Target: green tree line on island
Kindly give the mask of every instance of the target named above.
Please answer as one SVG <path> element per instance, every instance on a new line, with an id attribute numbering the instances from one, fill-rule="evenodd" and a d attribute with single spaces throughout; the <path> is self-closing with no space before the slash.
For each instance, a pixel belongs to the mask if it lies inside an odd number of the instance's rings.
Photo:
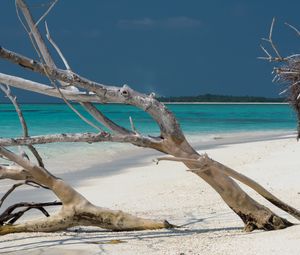
<path id="1" fill-rule="evenodd" d="M 204 95 L 190 96 L 182 96 L 158 97 L 158 100 L 162 102 L 262 102 L 279 103 L 286 102 L 286 99 L 282 98 L 271 98 L 255 96 L 238 96 L 224 95 L 206 94 L 202 94 Z"/>

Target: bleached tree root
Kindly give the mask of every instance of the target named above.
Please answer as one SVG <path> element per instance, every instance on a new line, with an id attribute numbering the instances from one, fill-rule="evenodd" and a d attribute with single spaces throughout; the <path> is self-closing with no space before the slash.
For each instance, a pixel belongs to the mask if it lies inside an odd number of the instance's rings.
<path id="1" fill-rule="evenodd" d="M 43 218 L 13 225 L 6 225 L 0 226 L 0 235 L 23 232 L 53 232 L 66 230 L 69 228 L 79 226 L 93 226 L 114 231 L 130 231 L 162 229 L 164 228 L 169 229 L 177 226 L 171 224 L 167 221 L 162 221 L 140 218 L 124 212 L 115 210 L 111 210 L 95 206 L 91 204 L 85 204 L 84 207 L 63 207 L 60 212 L 47 218 Z"/>
<path id="2" fill-rule="evenodd" d="M 252 213 L 246 214 L 243 212 L 233 210 L 243 221 L 245 225 L 244 230 L 244 231 L 249 232 L 250 232 L 257 229 L 268 230 L 266 231 L 283 229 L 295 225 L 284 218 L 283 218 L 273 213 L 272 211 L 265 207 L 266 208 L 260 208 L 259 215 L 255 213 L 257 215 L 252 215 Z"/>

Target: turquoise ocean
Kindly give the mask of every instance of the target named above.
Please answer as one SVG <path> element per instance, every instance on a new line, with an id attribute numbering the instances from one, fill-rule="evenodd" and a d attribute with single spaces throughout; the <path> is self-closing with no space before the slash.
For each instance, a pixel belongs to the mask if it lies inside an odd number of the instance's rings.
<path id="1" fill-rule="evenodd" d="M 205 151 L 209 148 L 230 143 L 253 141 L 276 138 L 291 135 L 295 137 L 296 125 L 296 119 L 293 111 L 287 104 L 168 104 L 167 106 L 176 116 L 189 142 L 198 150 Z M 137 164 L 137 160 L 146 160 L 149 164 L 158 152 L 151 150 L 142 150 L 129 144 L 101 143 L 88 144 L 84 143 L 57 143 L 36 146 L 46 163 L 55 173 L 62 177 L 70 171 L 90 168 L 98 171 L 83 171 L 84 175 L 88 173 L 103 174 L 110 174 L 114 172 L 114 166 L 111 161 L 126 159 L 122 164 Z M 29 128 L 30 135 L 36 135 L 62 133 L 89 132 L 99 132 L 84 122 L 64 104 L 23 104 L 21 107 Z M 126 105 L 109 104 L 96 106 L 110 118 L 121 125 L 130 128 L 129 116 L 131 116 L 137 129 L 144 134 L 159 135 L 159 129 L 149 115 L 134 107 Z M 0 104 L 0 137 L 17 137 L 23 135 L 16 112 L 11 104 Z M 88 117 L 78 104 L 74 106 Z M 17 146 L 9 149 L 17 151 Z M 71 174 L 74 178 L 78 175 Z"/>
<path id="2" fill-rule="evenodd" d="M 200 135 L 245 132 L 270 131 L 292 131 L 296 129 L 296 121 L 294 112 L 289 105 L 285 104 L 168 104 L 167 106 L 176 116 L 185 134 L 190 135 Z M 30 135 L 52 134 L 57 133 L 90 132 L 95 132 L 97 131 L 85 123 L 67 106 L 63 104 L 23 104 L 21 107 L 30 130 Z M 156 124 L 149 115 L 138 109 L 128 105 L 108 104 L 98 106 L 100 110 L 110 118 L 121 125 L 130 129 L 129 116 L 131 116 L 137 129 L 142 133 L 154 135 L 159 134 L 159 130 Z M 8 104 L 0 104 L 0 137 L 12 137 L 21 136 L 22 132 L 17 115 L 12 105 Z M 84 112 L 78 104 L 76 108 L 89 118 Z"/>

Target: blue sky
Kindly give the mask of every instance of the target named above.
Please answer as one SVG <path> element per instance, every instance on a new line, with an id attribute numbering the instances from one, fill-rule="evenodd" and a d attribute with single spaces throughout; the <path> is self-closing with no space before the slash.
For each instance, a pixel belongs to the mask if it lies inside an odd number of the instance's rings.
<path id="1" fill-rule="evenodd" d="M 256 58 L 264 54 L 259 47 L 261 37 L 266 37 L 273 17 L 276 17 L 277 21 L 274 31 L 274 38 L 282 55 L 300 52 L 300 41 L 292 30 L 285 27 L 284 22 L 288 22 L 300 28 L 300 0 L 278 1 L 206 0 L 109 0 L 89 0 L 83 1 L 59 0 L 47 18 L 52 37 L 60 47 L 75 72 L 101 83 L 120 86 L 126 84 L 144 93 L 154 92 L 164 96 L 195 95 L 207 93 L 234 95 L 246 95 L 276 97 L 282 86 L 272 83 L 272 64 Z M 0 0 L 0 46 L 34 58 L 37 58 L 15 12 L 14 0 Z M 39 76 L 23 70 L 0 59 L 0 68 L 1 72 L 45 82 L 47 81 Z M 21 100 L 28 102 L 32 101 L 51 100 L 34 94 L 16 91 Z M 27 0 L 27 4 L 31 7 L 36 18 L 46 9 L 39 6 L 44 0 Z M 56 60 L 56 54 L 52 51 Z"/>

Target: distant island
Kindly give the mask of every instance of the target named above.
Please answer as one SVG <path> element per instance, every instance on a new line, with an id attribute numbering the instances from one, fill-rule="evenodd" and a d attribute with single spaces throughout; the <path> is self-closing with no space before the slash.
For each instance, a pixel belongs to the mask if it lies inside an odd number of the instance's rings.
<path id="1" fill-rule="evenodd" d="M 158 97 L 158 100 L 162 102 L 246 102 L 256 102 L 277 103 L 281 103 L 286 102 L 286 98 L 268 98 L 264 97 L 248 96 L 232 96 L 224 95 L 206 94 L 202 94 L 204 95 L 190 96 L 178 96 L 162 97 Z"/>
<path id="2" fill-rule="evenodd" d="M 182 103 L 227 103 L 235 102 L 240 103 L 280 103 L 289 102 L 284 98 L 271 98 L 256 96 L 236 96 L 226 95 L 206 94 L 201 95 L 193 96 L 158 96 L 156 97 L 160 102 L 169 103 L 177 102 Z M 61 99 L 56 98 L 42 97 L 41 99 L 32 101 L 32 100 L 26 98 L 20 97 L 19 102 L 26 104 L 65 104 Z M 2 96 L 0 92 L 0 104 L 5 104 L 9 103 L 8 99 Z"/>

